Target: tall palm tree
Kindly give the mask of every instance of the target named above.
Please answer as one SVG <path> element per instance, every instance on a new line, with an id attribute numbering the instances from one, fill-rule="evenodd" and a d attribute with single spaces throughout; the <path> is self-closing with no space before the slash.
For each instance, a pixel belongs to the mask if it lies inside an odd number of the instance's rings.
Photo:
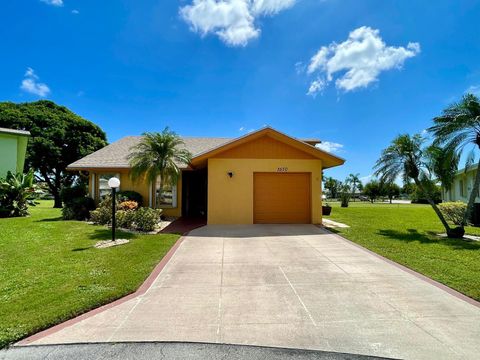
<path id="1" fill-rule="evenodd" d="M 462 237 L 464 233 L 463 228 L 459 228 L 451 229 L 441 212 L 430 195 L 433 183 L 430 179 L 430 174 L 426 166 L 427 160 L 422 146 L 424 139 L 418 134 L 412 136 L 406 134 L 397 136 L 387 148 L 383 150 L 381 155 L 374 167 L 375 171 L 375 175 L 380 177 L 381 182 L 388 183 L 394 182 L 399 177 L 403 177 L 404 182 L 408 182 L 411 178 L 420 190 L 426 194 L 427 200 L 444 226 L 448 236 L 456 238 Z"/>
<path id="2" fill-rule="evenodd" d="M 441 116 L 434 118 L 434 125 L 428 129 L 434 135 L 434 144 L 443 145 L 448 149 L 455 150 L 461 155 L 465 147 L 469 145 L 473 145 L 473 150 L 480 150 L 480 102 L 479 98 L 472 94 L 465 94 L 459 103 L 455 103 L 444 110 Z M 465 226 L 470 217 L 480 184 L 480 160 L 479 160 L 474 184 L 470 194 L 469 199 L 462 223 Z M 469 155 L 466 168 L 473 161 L 473 157 Z"/>
<path id="3" fill-rule="evenodd" d="M 345 182 L 349 184 L 351 184 L 351 188 L 353 200 L 355 203 L 355 196 L 356 190 L 360 189 L 359 188 L 359 184 L 361 183 L 360 178 L 360 174 L 358 173 L 356 174 L 350 173 Z"/>
<path id="4" fill-rule="evenodd" d="M 167 127 L 161 133 L 155 132 L 148 132 L 143 134 L 143 138 L 136 146 L 132 147 L 131 152 L 128 157 L 131 167 L 131 176 L 133 180 L 143 179 L 154 184 L 159 177 L 160 183 L 158 197 L 161 198 L 163 185 L 168 181 L 173 185 L 177 183 L 180 173 L 179 164 L 188 164 L 191 160 L 192 156 L 190 152 L 184 148 L 184 142 L 177 134 L 171 131 Z"/>

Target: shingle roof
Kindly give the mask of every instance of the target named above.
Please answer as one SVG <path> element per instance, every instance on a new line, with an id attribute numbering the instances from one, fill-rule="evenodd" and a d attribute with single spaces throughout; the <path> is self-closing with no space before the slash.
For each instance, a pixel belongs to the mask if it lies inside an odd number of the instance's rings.
<path id="1" fill-rule="evenodd" d="M 143 136 L 127 136 L 83 158 L 76 161 L 68 166 L 69 169 L 94 168 L 130 168 L 128 159 L 127 158 L 131 148 L 139 143 L 142 137 Z M 192 154 L 194 156 L 217 147 L 232 140 L 229 138 L 191 137 L 181 137 L 185 144 L 185 148 L 189 150 Z M 185 168 L 185 165 L 180 166 Z"/>
<path id="2" fill-rule="evenodd" d="M 0 127 L 0 133 L 3 133 L 17 135 L 26 136 L 30 136 L 30 132 L 28 131 L 12 129 Z"/>

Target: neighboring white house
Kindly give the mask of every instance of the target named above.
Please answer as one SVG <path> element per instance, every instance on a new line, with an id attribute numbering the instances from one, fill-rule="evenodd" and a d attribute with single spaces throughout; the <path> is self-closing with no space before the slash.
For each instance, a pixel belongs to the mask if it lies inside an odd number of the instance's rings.
<path id="1" fill-rule="evenodd" d="M 464 168 L 457 172 L 453 183 L 451 187 L 448 191 L 442 187 L 442 197 L 443 201 L 462 201 L 466 203 L 468 202 L 468 198 L 473 187 L 474 182 L 477 171 L 477 165 L 470 167 L 466 172 Z M 476 203 L 480 203 L 480 194 L 477 194 Z"/>

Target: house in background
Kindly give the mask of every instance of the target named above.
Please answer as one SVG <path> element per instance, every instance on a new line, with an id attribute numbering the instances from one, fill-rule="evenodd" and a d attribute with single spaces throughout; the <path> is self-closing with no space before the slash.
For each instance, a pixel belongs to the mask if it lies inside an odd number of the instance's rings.
<path id="1" fill-rule="evenodd" d="M 450 189 L 448 190 L 442 187 L 442 201 L 461 201 L 467 203 L 469 198 L 470 193 L 473 187 L 477 171 L 477 165 L 468 168 L 468 170 L 463 169 L 459 170 L 455 176 L 454 180 Z M 477 194 L 476 203 L 480 202 L 480 194 Z"/>
<path id="2" fill-rule="evenodd" d="M 0 178 L 5 177 L 8 171 L 15 173 L 22 173 L 24 169 L 25 158 L 28 140 L 30 133 L 27 131 L 4 128 L 0 128 Z"/>
<path id="3" fill-rule="evenodd" d="M 121 181 L 120 190 L 134 190 L 142 195 L 144 204 L 151 207 L 162 208 L 166 216 L 206 217 L 209 224 L 295 223 L 322 223 L 322 170 L 343 164 L 345 160 L 317 148 L 318 140 L 300 140 L 286 135 L 274 129 L 268 127 L 235 139 L 221 138 L 199 138 L 189 137 L 183 138 L 186 148 L 194 155 L 189 166 L 182 165 L 182 174 L 176 185 L 166 184 L 161 193 L 166 195 L 158 198 L 159 183 L 133 182 L 130 177 L 130 166 L 127 158 L 132 147 L 139 143 L 141 136 L 131 136 L 123 138 L 69 165 L 67 169 L 88 173 L 90 195 L 98 202 L 102 196 L 109 193 L 108 179 L 116 175 Z"/>

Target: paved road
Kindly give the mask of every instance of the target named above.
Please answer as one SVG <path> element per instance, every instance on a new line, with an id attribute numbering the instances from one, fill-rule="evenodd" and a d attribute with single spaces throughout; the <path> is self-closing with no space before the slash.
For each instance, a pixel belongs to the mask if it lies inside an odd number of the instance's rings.
<path id="1" fill-rule="evenodd" d="M 78 359 L 99 360 L 119 359 L 124 360 L 132 359 L 139 360 L 171 360 L 175 359 L 188 360 L 206 359 L 211 360 L 238 360 L 242 359 L 249 360 L 312 360 L 316 359 L 327 360 L 358 360 L 379 359 L 381 358 L 329 352 L 291 349 L 233 345 L 189 343 L 106 343 L 100 344 L 77 344 L 16 347 L 11 349 L 0 351 L 0 360 L 21 360 L 25 359 L 34 360 Z"/>
<path id="2" fill-rule="evenodd" d="M 480 351 L 480 309 L 400 269 L 338 237 L 311 225 L 259 225 L 255 226 L 207 226 L 193 231 L 183 242 L 165 268 L 145 294 L 36 341 L 36 344 L 139 341 L 190 341 L 300 348 L 398 358 L 430 359 L 477 358 Z"/>

